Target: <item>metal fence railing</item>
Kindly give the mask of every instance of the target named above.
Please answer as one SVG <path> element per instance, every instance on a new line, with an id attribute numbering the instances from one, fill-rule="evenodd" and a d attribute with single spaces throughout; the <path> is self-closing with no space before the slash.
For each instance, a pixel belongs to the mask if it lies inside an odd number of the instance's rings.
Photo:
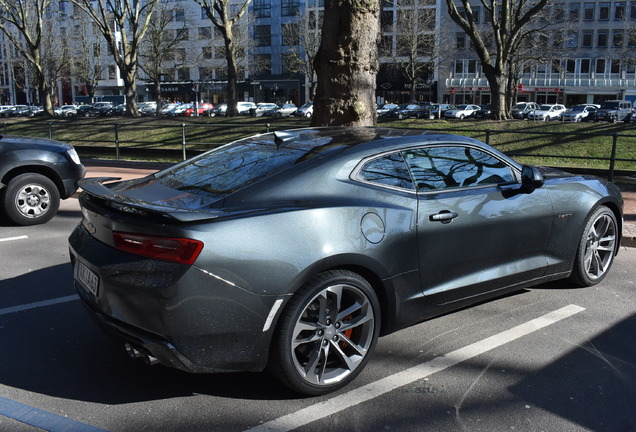
<path id="1" fill-rule="evenodd" d="M 269 122 L 265 121 L 250 123 L 194 123 L 178 122 L 155 124 L 140 122 L 84 123 L 81 128 L 74 128 L 73 123 L 49 121 L 29 124 L 28 134 L 32 136 L 44 136 L 73 144 L 80 154 L 97 154 L 116 159 L 133 156 L 156 158 L 160 155 L 166 155 L 173 160 L 184 159 L 231 141 L 259 133 L 264 133 L 276 130 L 306 127 L 306 123 L 295 123 Z M 480 129 L 476 123 L 474 128 L 434 128 L 440 132 L 467 135 L 485 142 L 516 158 L 534 158 L 531 160 L 554 160 L 562 163 L 542 163 L 555 166 L 564 166 L 565 161 L 575 161 L 584 167 L 589 161 L 601 162 L 603 170 L 607 170 L 609 179 L 613 180 L 619 163 L 623 171 L 636 172 L 636 134 L 605 131 L 564 132 L 546 131 Z M 5 122 L 3 128 L 5 135 L 14 126 Z M 427 123 L 420 123 L 417 127 L 422 128 Z"/>

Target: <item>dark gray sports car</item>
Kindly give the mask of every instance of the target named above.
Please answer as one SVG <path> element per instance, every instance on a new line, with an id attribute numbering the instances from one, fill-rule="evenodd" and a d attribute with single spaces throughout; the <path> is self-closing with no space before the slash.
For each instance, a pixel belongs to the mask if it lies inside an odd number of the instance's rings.
<path id="1" fill-rule="evenodd" d="M 324 394 L 346 385 L 365 367 L 378 337 L 427 319 L 504 293 L 556 279 L 568 278 L 581 287 L 596 284 L 606 276 L 618 249 L 622 227 L 622 197 L 615 186 L 595 177 L 572 175 L 552 169 L 523 166 L 479 141 L 459 136 L 381 128 L 312 128 L 266 134 L 242 139 L 145 178 L 126 181 L 100 178 L 83 180 L 80 201 L 84 218 L 69 239 L 76 289 L 90 313 L 102 327 L 123 341 L 131 355 L 192 372 L 253 371 L 269 370 L 291 388 L 304 394 Z"/>

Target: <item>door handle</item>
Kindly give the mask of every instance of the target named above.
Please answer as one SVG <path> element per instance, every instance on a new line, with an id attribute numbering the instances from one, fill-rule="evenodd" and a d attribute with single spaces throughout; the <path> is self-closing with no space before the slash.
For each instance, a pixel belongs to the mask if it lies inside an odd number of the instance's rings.
<path id="1" fill-rule="evenodd" d="M 436 214 L 431 215 L 429 216 L 429 220 L 433 222 L 440 222 L 444 224 L 448 224 L 449 223 L 455 218 L 459 216 L 458 213 L 449 211 L 450 210 L 443 210 Z"/>

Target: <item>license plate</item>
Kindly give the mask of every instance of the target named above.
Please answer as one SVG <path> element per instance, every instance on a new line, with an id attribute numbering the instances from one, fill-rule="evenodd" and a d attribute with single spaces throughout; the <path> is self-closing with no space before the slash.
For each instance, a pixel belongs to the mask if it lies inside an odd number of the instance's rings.
<path id="1" fill-rule="evenodd" d="M 75 274 L 76 280 L 80 282 L 80 285 L 95 296 L 97 296 L 99 283 L 99 277 L 85 265 L 81 261 L 76 261 Z"/>

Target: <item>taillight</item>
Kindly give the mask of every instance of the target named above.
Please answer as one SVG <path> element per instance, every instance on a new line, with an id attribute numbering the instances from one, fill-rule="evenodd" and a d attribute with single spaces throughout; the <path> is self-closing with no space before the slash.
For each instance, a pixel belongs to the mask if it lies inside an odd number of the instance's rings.
<path id="1" fill-rule="evenodd" d="M 203 248 L 203 242 L 191 239 L 154 236 L 121 232 L 113 232 L 115 245 L 119 249 L 123 251 L 151 258 L 183 264 L 193 264 Z"/>

